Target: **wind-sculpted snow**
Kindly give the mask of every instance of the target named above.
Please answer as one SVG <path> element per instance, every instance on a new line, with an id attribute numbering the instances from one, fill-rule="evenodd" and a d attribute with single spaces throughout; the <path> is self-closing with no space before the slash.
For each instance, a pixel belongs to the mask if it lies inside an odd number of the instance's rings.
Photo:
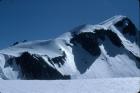
<path id="1" fill-rule="evenodd" d="M 102 78 L 125 77 L 140 77 L 140 55 L 139 48 L 140 50 L 139 41 L 139 33 L 137 29 L 134 24 L 130 20 L 130 19 L 124 16 L 116 16 L 112 18 L 97 25 L 82 25 L 76 28 L 71 31 L 66 33 L 55 39 L 51 40 L 46 40 L 28 41 L 16 44 L 6 49 L 0 50 L 0 78 L 5 79 L 59 79 L 63 79 L 96 78 Z"/>

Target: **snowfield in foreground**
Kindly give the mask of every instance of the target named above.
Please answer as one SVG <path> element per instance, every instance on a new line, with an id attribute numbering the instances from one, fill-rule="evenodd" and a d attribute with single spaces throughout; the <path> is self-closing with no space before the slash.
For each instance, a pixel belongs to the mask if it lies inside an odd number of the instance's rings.
<path id="1" fill-rule="evenodd" d="M 1 80 L 0 83 L 0 93 L 138 93 L 138 92 L 140 89 L 140 78 L 113 78 L 111 79 L 88 79 L 70 80 L 41 80 L 43 81 L 38 80 L 32 81 L 33 80 L 26 81 L 28 80 L 15 80 L 5 81 Z"/>

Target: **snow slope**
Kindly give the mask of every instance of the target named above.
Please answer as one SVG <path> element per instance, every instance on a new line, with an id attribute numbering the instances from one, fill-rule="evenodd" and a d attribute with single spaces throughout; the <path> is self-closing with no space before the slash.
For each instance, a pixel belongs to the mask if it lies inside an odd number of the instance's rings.
<path id="1" fill-rule="evenodd" d="M 10 79 L 14 80 L 19 79 L 78 79 L 97 78 L 101 78 L 124 77 L 140 77 L 140 49 L 138 40 L 139 33 L 134 24 L 127 17 L 119 15 L 120 16 L 115 16 L 97 25 L 82 25 L 54 39 L 50 40 L 40 40 L 23 42 L 15 44 L 11 46 L 0 51 L 0 79 Z"/>
<path id="2" fill-rule="evenodd" d="M 0 81 L 0 93 L 138 93 L 138 92 L 140 89 L 140 78 L 116 78 L 112 79 L 86 79 L 80 80 L 82 79 L 76 80 L 63 80 L 43 81 L 45 80 L 41 81 L 35 80 L 36 81 L 28 80 L 30 81 L 25 80 L 19 81 L 12 81 L 14 80 L 8 81 Z"/>

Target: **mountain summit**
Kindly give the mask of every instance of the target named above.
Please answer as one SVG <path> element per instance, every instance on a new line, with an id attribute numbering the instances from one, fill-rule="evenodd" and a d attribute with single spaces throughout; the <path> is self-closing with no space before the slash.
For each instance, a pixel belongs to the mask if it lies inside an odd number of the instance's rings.
<path id="1" fill-rule="evenodd" d="M 58 79 L 71 79 L 102 78 L 125 77 L 140 77 L 140 45 L 138 41 L 140 33 L 130 19 L 125 16 L 118 15 L 120 16 L 115 16 L 103 22 L 96 25 L 82 25 L 54 39 L 50 40 L 43 40 L 29 41 L 15 44 L 12 46 L 2 50 L 0 50 L 0 78 L 5 80 L 6 79 L 40 79 L 44 80 L 45 79 L 49 80 Z"/>

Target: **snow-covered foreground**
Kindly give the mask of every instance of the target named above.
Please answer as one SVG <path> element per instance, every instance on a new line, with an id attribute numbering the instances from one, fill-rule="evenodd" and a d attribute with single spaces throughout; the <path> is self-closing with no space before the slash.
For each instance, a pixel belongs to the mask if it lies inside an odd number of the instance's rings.
<path id="1" fill-rule="evenodd" d="M 43 81 L 37 80 L 34 81 L 30 80 L 13 80 L 7 81 L 1 80 L 0 83 L 0 93 L 138 93 L 138 92 L 140 88 L 140 78 L 114 78 L 112 79 L 88 79 L 70 80 L 41 80 Z"/>

